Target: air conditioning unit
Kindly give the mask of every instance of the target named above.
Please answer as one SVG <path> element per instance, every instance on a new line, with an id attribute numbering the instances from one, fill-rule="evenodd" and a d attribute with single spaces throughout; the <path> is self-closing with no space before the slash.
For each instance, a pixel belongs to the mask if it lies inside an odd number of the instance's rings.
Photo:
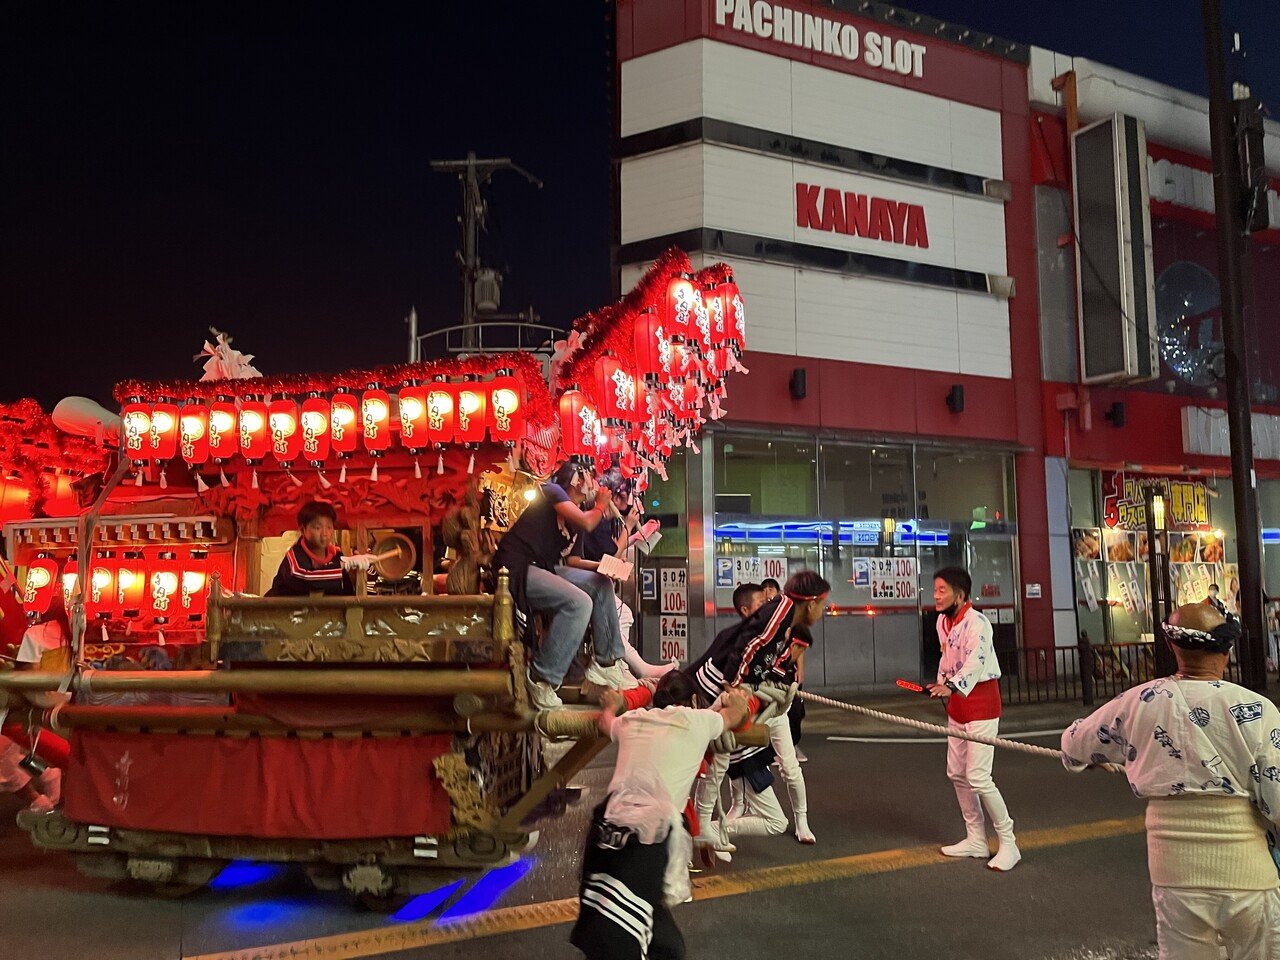
<path id="1" fill-rule="evenodd" d="M 1088 384 L 1141 381 L 1158 378 L 1160 370 L 1155 304 L 1152 236 L 1150 216 L 1145 127 L 1139 119 L 1119 114 L 1077 130 L 1072 139 L 1077 257 L 1077 292 L 1081 381 Z"/>

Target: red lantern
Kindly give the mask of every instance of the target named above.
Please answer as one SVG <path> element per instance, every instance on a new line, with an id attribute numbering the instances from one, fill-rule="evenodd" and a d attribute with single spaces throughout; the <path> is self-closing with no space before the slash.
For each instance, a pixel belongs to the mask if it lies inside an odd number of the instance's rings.
<path id="1" fill-rule="evenodd" d="M 489 428 L 491 439 L 512 445 L 523 436 L 525 419 L 524 403 L 526 390 L 523 378 L 511 371 L 504 369 L 497 371 L 494 379 L 489 384 Z"/>
<path id="2" fill-rule="evenodd" d="M 301 450 L 302 436 L 299 427 L 299 405 L 290 399 L 274 400 L 269 406 L 268 421 L 271 453 L 277 461 L 288 467 L 297 458 Z"/>
<path id="3" fill-rule="evenodd" d="M 357 446 L 360 430 L 357 413 L 360 408 L 360 402 L 354 394 L 347 392 L 338 392 L 332 397 L 330 418 L 331 446 L 333 451 L 344 456 L 354 452 Z"/>
<path id="4" fill-rule="evenodd" d="M 190 560 L 182 568 L 180 582 L 180 607 L 188 622 L 196 623 L 203 620 L 207 604 L 208 580 L 207 551 L 192 551 Z"/>
<path id="5" fill-rule="evenodd" d="M 181 613 L 180 600 L 181 570 L 173 552 L 163 552 L 150 566 L 148 572 L 148 594 L 151 616 L 157 624 L 169 623 Z"/>
<path id="6" fill-rule="evenodd" d="M 47 613 L 51 605 L 55 592 L 61 586 L 58 575 L 58 562 L 54 559 L 43 555 L 28 563 L 23 587 L 22 602 L 29 618 L 36 619 Z"/>
<path id="7" fill-rule="evenodd" d="M 148 582 L 146 566 L 141 552 L 126 552 L 120 561 L 116 573 L 116 596 L 115 607 L 125 619 L 135 619 L 141 615 L 142 609 L 148 598 Z"/>
<path id="8" fill-rule="evenodd" d="M 633 328 L 633 346 L 636 359 L 636 371 L 639 376 L 654 379 L 670 375 L 670 337 L 656 308 L 650 307 L 642 311 L 636 318 Z"/>
<path id="9" fill-rule="evenodd" d="M 256 463 L 263 459 L 270 444 L 269 427 L 269 413 L 267 404 L 261 400 L 247 399 L 241 403 L 239 417 L 240 453 L 249 463 Z"/>
<path id="10" fill-rule="evenodd" d="M 179 415 L 179 453 L 184 461 L 192 466 L 205 463 L 210 457 L 209 432 L 210 410 L 197 400 L 191 399 L 183 406 Z"/>
<path id="11" fill-rule="evenodd" d="M 608 422 L 629 420 L 634 414 L 636 402 L 636 378 L 610 353 L 606 353 L 596 361 L 594 372 L 595 376 L 596 398 L 599 405 L 600 416 Z"/>
<path id="12" fill-rule="evenodd" d="M 361 397 L 361 421 L 364 444 L 367 450 L 376 456 L 389 448 L 391 442 L 390 423 L 391 404 L 388 393 L 371 384 Z"/>
<path id="13" fill-rule="evenodd" d="M 708 284 L 702 287 L 697 288 L 693 322 L 690 333 L 690 344 L 699 356 L 706 356 L 711 348 L 711 332 L 712 322 L 711 315 L 712 303 L 715 299 L 714 285 Z"/>
<path id="14" fill-rule="evenodd" d="M 85 616 L 87 620 L 108 620 L 118 612 L 117 593 L 118 564 L 112 553 L 107 552 L 98 555 L 90 562 L 88 586 L 84 599 Z"/>
<path id="15" fill-rule="evenodd" d="M 439 447 L 453 442 L 455 433 L 456 387 L 445 382 L 439 381 L 431 385 L 427 395 L 427 433 L 431 442 Z"/>
<path id="16" fill-rule="evenodd" d="M 125 454 L 136 467 L 145 464 L 150 455 L 150 433 L 151 427 L 150 406 L 142 403 L 141 398 L 131 397 L 121 412 L 124 449 Z"/>
<path id="17" fill-rule="evenodd" d="M 721 286 L 720 295 L 725 298 L 727 313 L 727 331 L 726 342 L 737 356 L 741 356 L 746 346 L 746 327 L 745 304 L 737 286 L 730 277 Z"/>
<path id="18" fill-rule="evenodd" d="M 312 466 L 319 467 L 328 456 L 330 447 L 330 406 L 328 401 L 312 393 L 302 404 L 300 417 L 301 435 L 301 454 Z"/>
<path id="19" fill-rule="evenodd" d="M 627 444 L 623 452 L 619 462 L 620 469 L 624 478 L 633 479 L 639 475 L 641 467 L 638 455 L 633 446 Z"/>
<path id="20" fill-rule="evenodd" d="M 649 414 L 648 408 L 650 392 L 650 388 L 641 377 L 634 378 L 635 394 L 634 408 L 630 416 L 630 421 L 627 433 L 628 438 L 633 441 L 638 440 L 642 434 L 645 421 Z"/>
<path id="21" fill-rule="evenodd" d="M 151 459 L 161 464 L 172 459 L 177 452 L 179 425 L 178 407 L 165 399 L 153 405 L 150 417 L 148 446 Z"/>
<path id="22" fill-rule="evenodd" d="M 725 280 L 718 283 L 708 284 L 703 290 L 703 300 L 708 316 L 707 336 L 702 343 L 703 354 L 708 357 L 715 348 L 723 345 L 727 337 L 728 325 L 728 302 L 725 296 Z"/>
<path id="23" fill-rule="evenodd" d="M 72 604 L 72 600 L 78 590 L 78 560 L 77 555 L 73 553 L 68 559 L 61 577 L 61 583 L 65 609 L 69 612 Z"/>
<path id="24" fill-rule="evenodd" d="M 670 337 L 685 339 L 689 337 L 695 321 L 695 315 L 700 297 L 698 290 L 687 275 L 681 273 L 670 280 L 662 300 L 659 312 Z"/>
<path id="25" fill-rule="evenodd" d="M 239 450 L 238 410 L 229 397 L 220 396 L 210 407 L 208 439 L 210 456 L 219 464 L 228 460 Z"/>
<path id="26" fill-rule="evenodd" d="M 486 412 L 487 404 L 487 386 L 471 381 L 460 384 L 457 394 L 455 440 L 460 443 L 475 444 L 483 441 L 487 424 Z"/>
<path id="27" fill-rule="evenodd" d="M 419 386 L 410 386 L 400 390 L 398 396 L 400 427 L 400 439 L 403 446 L 412 450 L 418 450 L 428 445 L 430 441 L 427 430 L 428 418 L 427 396 L 429 392 L 428 388 Z"/>
<path id="28" fill-rule="evenodd" d="M 597 415 L 594 407 L 587 398 L 575 385 L 563 393 L 559 401 L 559 415 L 561 430 L 561 444 L 566 457 L 593 457 L 596 452 L 596 435 Z"/>

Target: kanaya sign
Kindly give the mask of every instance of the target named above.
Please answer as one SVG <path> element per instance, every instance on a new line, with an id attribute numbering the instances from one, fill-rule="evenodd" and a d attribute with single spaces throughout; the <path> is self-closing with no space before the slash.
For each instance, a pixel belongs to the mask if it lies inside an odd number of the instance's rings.
<path id="1" fill-rule="evenodd" d="M 921 248 L 929 248 L 929 242 L 924 205 L 897 201 L 799 182 L 796 186 L 796 214 L 798 227 L 839 233 Z"/>

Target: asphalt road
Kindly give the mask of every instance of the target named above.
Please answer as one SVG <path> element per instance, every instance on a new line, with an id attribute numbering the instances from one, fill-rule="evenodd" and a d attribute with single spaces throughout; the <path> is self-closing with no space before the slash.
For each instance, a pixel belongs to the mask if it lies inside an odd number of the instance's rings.
<path id="1" fill-rule="evenodd" d="M 1010 874 L 996 874 L 976 860 L 950 861 L 936 854 L 936 845 L 959 839 L 964 829 L 944 769 L 943 742 L 875 742 L 873 738 L 910 732 L 828 711 L 812 711 L 803 743 L 815 847 L 802 847 L 790 837 L 744 839 L 731 866 L 695 877 L 695 901 L 675 909 L 692 959 L 766 955 L 789 958 L 982 958 L 986 960 L 1087 960 L 1154 957 L 1154 936 L 1140 804 L 1120 777 L 1102 773 L 1068 774 L 1048 759 L 1000 751 L 994 773 L 1011 809 L 1024 850 L 1024 862 Z M 37 852 L 12 824 L 17 805 L 10 796 L 0 802 L 0 956 L 53 960 L 187 958 L 426 957 L 435 958 L 577 957 L 567 939 L 585 822 L 610 772 L 611 750 L 578 778 L 587 789 L 582 802 L 544 827 L 538 844 L 523 862 L 486 878 L 472 878 L 434 899 L 419 899 L 398 919 L 364 911 L 342 895 L 317 893 L 294 870 L 245 868 L 221 886 L 180 901 L 155 900 L 123 885 L 81 877 L 65 856 Z M 1011 708 L 1005 730 L 1058 730 L 1079 710 L 1069 707 Z M 829 741 L 830 734 L 872 738 L 873 742 Z M 914 705 L 917 716 L 937 719 L 930 704 Z M 1039 736 L 1032 742 L 1055 746 L 1056 736 Z"/>

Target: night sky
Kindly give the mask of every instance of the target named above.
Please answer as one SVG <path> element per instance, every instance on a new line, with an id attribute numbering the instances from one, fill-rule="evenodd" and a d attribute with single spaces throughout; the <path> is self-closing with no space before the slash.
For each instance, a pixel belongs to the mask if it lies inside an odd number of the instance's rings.
<path id="1" fill-rule="evenodd" d="M 106 401 L 117 379 L 198 377 L 191 361 L 211 325 L 231 332 L 264 373 L 343 369 L 406 359 L 405 314 L 416 305 L 425 328 L 457 323 L 461 302 L 456 261 L 459 190 L 455 178 L 430 172 L 429 159 L 507 155 L 546 181 L 538 191 L 514 174 L 499 174 L 491 193 L 494 214 L 482 249 L 491 264 L 508 269 L 503 309 L 535 308 L 546 322 L 561 326 L 609 298 L 611 75 L 607 0 L 538 3 L 473 0 L 396 6 L 262 3 L 238 18 L 223 4 L 213 14 L 109 5 L 26 4 L 0 21 L 0 402 L 33 395 L 47 406 L 76 392 Z M 983 0 L 915 0 L 908 8 L 1014 39 L 1085 56 L 1203 94 L 1204 80 L 1199 4 L 1190 0 Z M 1227 16 L 1244 29 L 1253 90 L 1280 116 L 1280 23 L 1264 0 L 1226 0 Z"/>

